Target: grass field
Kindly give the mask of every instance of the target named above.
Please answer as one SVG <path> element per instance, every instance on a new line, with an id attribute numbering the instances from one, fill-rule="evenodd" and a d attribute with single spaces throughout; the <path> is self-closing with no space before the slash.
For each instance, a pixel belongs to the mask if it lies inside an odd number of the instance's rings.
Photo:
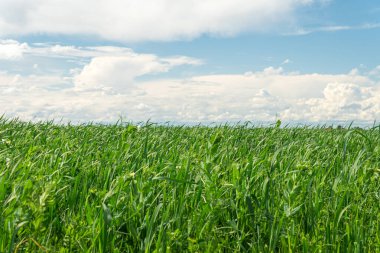
<path id="1" fill-rule="evenodd" d="M 126 124 L 104 125 L 59 126 L 51 123 L 26 123 L 2 118 L 0 122 L 0 252 L 232 252 L 380 252 L 380 126 L 367 129 L 295 128 L 232 126 L 204 127 L 184 127 L 147 125 L 140 127 Z"/>

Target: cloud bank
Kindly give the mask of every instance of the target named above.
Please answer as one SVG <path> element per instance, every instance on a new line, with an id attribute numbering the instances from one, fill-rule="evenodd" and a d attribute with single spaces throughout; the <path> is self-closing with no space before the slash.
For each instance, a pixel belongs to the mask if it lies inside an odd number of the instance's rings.
<path id="1" fill-rule="evenodd" d="M 24 0 L 1 0 L 0 5 L 0 36 L 35 34 L 95 35 L 104 39 L 124 41 L 167 40 L 188 39 L 197 37 L 203 34 L 209 34 L 227 36 L 233 35 L 244 31 L 264 31 L 268 29 L 275 29 L 281 24 L 290 24 L 296 19 L 295 10 L 300 7 L 318 2 L 326 2 L 326 0 L 193 0 L 99 0 L 95 1 L 87 0 L 38 0 L 34 1 Z"/>
<path id="2" fill-rule="evenodd" d="M 308 74 L 287 72 L 281 67 L 269 67 L 263 70 L 235 74 L 195 75 L 187 77 L 169 77 L 162 75 L 180 66 L 192 68 L 204 63 L 200 60 L 184 56 L 161 57 L 156 55 L 137 53 L 128 48 L 118 47 L 83 47 L 52 45 L 30 45 L 12 41 L 1 41 L 0 48 L 10 46 L 12 53 L 0 59 L 0 64 L 15 65 L 0 73 L 0 113 L 12 117 L 18 117 L 24 120 L 44 120 L 51 119 L 78 122 L 94 121 L 99 122 L 114 122 L 121 117 L 131 121 L 184 122 L 198 123 L 248 121 L 273 121 L 277 118 L 293 122 L 313 122 L 344 121 L 371 122 L 380 120 L 380 66 L 363 73 L 357 70 L 339 74 L 322 74 L 314 73 Z M 17 71 L 21 67 L 29 70 L 24 73 Z"/>

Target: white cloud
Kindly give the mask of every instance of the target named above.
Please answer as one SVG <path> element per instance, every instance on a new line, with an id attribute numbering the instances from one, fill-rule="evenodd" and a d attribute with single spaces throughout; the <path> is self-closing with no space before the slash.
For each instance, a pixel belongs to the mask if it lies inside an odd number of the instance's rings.
<path id="1" fill-rule="evenodd" d="M 282 63 L 282 65 L 284 65 L 292 63 L 293 62 L 289 59 L 285 59 Z"/>
<path id="2" fill-rule="evenodd" d="M 379 29 L 380 27 L 380 23 L 364 23 L 366 24 L 354 25 L 338 25 L 324 26 L 307 28 L 299 27 L 295 29 L 291 32 L 287 32 L 283 34 L 285 35 L 297 36 L 320 32 L 337 32 L 341 31 L 358 30 L 366 30 Z"/>
<path id="3" fill-rule="evenodd" d="M 83 47 L 73 46 L 64 46 L 57 44 L 48 44 L 40 43 L 32 44 L 32 46 L 28 46 L 25 42 L 29 49 L 24 52 L 30 55 L 43 57 L 58 58 L 89 58 L 105 56 L 118 56 L 129 55 L 134 53 L 132 49 L 124 47 L 108 46 Z"/>
<path id="4" fill-rule="evenodd" d="M 25 43 L 20 43 L 16 41 L 12 40 L 0 40 L 0 60 L 16 60 L 22 58 L 24 52 L 28 50 L 28 45 Z"/>
<path id="5" fill-rule="evenodd" d="M 124 116 L 127 120 L 144 121 L 150 119 L 154 121 L 191 122 L 259 121 L 274 121 L 277 116 L 285 121 L 302 122 L 324 122 L 336 120 L 367 122 L 380 119 L 380 86 L 364 76 L 354 76 L 347 74 L 337 75 L 269 73 L 261 72 L 253 72 L 250 76 L 244 75 L 229 75 L 199 76 L 188 79 L 178 79 L 137 82 L 135 89 L 119 94 L 106 89 L 83 90 L 70 86 L 70 79 L 54 77 L 32 77 L 13 77 L 9 74 L 3 73 L 0 77 L 1 82 L 7 81 L 8 85 L 0 86 L 0 103 L 1 113 L 11 116 L 15 116 L 28 120 L 60 119 L 78 121 L 116 121 L 120 116 Z M 51 83 L 61 83 L 61 89 L 51 89 Z"/>
<path id="6" fill-rule="evenodd" d="M 380 78 L 380 65 L 378 66 L 374 69 L 369 72 L 369 76 L 370 75 L 376 78 Z"/>
<path id="7" fill-rule="evenodd" d="M 111 89 L 115 92 L 124 92 L 129 90 L 135 86 L 135 78 L 149 74 L 154 74 L 167 72 L 176 67 L 184 65 L 200 65 L 204 63 L 201 60 L 185 56 L 159 57 L 153 54 L 138 54 L 129 48 L 110 46 L 85 47 L 39 44 L 30 46 L 26 43 L 21 43 L 11 40 L 7 40 L 0 44 L 0 60 L 3 54 L 3 60 L 21 59 L 24 54 L 27 60 L 31 56 L 34 61 L 39 61 L 43 63 L 47 60 L 52 64 L 45 66 L 46 70 L 58 74 L 67 71 L 71 74 L 67 77 L 72 80 L 76 88 L 89 90 L 106 88 Z M 26 60 L 26 66 L 20 60 L 16 69 L 29 68 L 33 73 L 41 69 L 41 64 L 35 63 L 31 64 Z M 74 67 L 69 70 L 65 69 L 58 69 L 65 65 L 65 62 Z M 52 67 L 55 63 L 59 66 Z"/>
<path id="8" fill-rule="evenodd" d="M 83 69 L 79 75 L 75 77 L 76 84 L 83 87 L 88 87 L 92 88 L 97 87 L 111 87 L 119 91 L 128 90 L 128 87 L 134 84 L 134 78 L 145 74 L 159 72 L 164 72 L 168 70 L 167 66 L 161 64 L 157 61 L 155 56 L 147 55 L 137 55 L 135 56 L 118 56 L 96 57 L 87 65 Z"/>
<path id="9" fill-rule="evenodd" d="M 143 75 L 167 72 L 173 67 L 183 65 L 195 65 L 200 64 L 199 60 L 194 59 L 187 57 L 173 57 L 165 59 L 161 59 L 154 55 L 148 54 L 138 54 L 130 52 L 121 56 L 108 56 L 94 57 L 75 78 L 75 83 L 78 88 L 90 88 L 109 87 L 118 92 L 124 92 L 135 86 L 135 78 Z"/>
<path id="10" fill-rule="evenodd" d="M 317 121 L 333 120 L 350 121 L 354 120 L 359 121 L 367 121 L 371 123 L 375 120 L 380 120 L 380 90 L 378 85 L 371 87 L 364 87 L 356 84 L 348 83 L 329 83 L 324 90 L 324 97 L 305 100 L 300 98 L 293 107 L 285 111 L 282 115 L 285 119 Z"/>
<path id="11" fill-rule="evenodd" d="M 274 29 L 280 24 L 291 23 L 295 18 L 295 9 L 301 6 L 308 5 L 314 2 L 324 2 L 324 0 L 201 0 L 101 0 L 94 1 L 88 0 L 40 0 L 36 1 L 22 0 L 1 0 L 0 5 L 0 36 L 42 33 L 61 34 L 85 34 L 96 35 L 106 39 L 124 41 L 161 40 L 168 40 L 188 38 L 193 38 L 203 34 L 232 35 L 244 31 Z"/>
<path id="12" fill-rule="evenodd" d="M 121 116 L 134 121 L 145 121 L 149 119 L 156 121 L 186 122 L 239 121 L 274 121 L 276 117 L 289 121 L 305 122 L 310 121 L 323 122 L 335 120 L 370 122 L 380 119 L 380 98 L 379 67 L 363 73 L 357 69 L 341 74 L 312 74 L 289 73 L 282 67 L 268 67 L 261 71 L 255 71 L 238 74 L 196 75 L 188 78 L 157 78 L 156 74 L 167 72 L 178 66 L 202 64 L 200 60 L 183 56 L 161 57 L 151 54 L 139 54 L 128 48 L 118 47 L 76 47 L 38 44 L 40 45 L 25 45 L 25 51 L 17 63 L 17 68 L 29 64 L 31 73 L 15 74 L 17 71 L 0 72 L 0 115 L 4 113 L 11 117 L 19 117 L 25 120 L 35 120 L 58 119 L 77 121 L 115 121 Z M 61 62 L 73 60 L 75 68 L 70 65 L 64 65 L 59 69 L 48 69 L 52 60 Z M 11 44 L 21 45 L 18 41 Z M 44 62 L 49 58 L 48 65 Z"/>
<path id="13" fill-rule="evenodd" d="M 143 98 L 146 104 L 152 108 L 156 108 L 156 111 L 150 112 L 153 118 L 158 119 L 162 116 L 166 116 L 165 120 L 175 119 L 181 121 L 235 121 L 239 120 L 264 121 L 272 121 L 277 117 L 290 121 L 315 121 L 324 122 L 332 120 L 345 120 L 372 121 L 380 118 L 379 103 L 380 92 L 375 83 L 365 76 L 353 76 L 349 74 L 335 75 L 309 74 L 288 74 L 272 69 L 241 75 L 220 75 L 195 77 L 190 80 L 184 81 L 177 80 L 143 83 L 140 88 L 147 92 Z M 158 109 L 165 105 L 165 111 Z"/>

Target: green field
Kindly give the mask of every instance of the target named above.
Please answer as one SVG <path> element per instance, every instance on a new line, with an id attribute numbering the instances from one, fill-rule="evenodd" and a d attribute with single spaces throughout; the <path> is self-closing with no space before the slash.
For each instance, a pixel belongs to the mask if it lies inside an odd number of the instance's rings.
<path id="1" fill-rule="evenodd" d="M 223 126 L 211 127 L 196 126 L 192 127 L 145 125 L 141 127 L 126 124 L 104 125 L 57 125 L 50 123 L 27 123 L 2 118 L 0 122 L 0 252 L 266 252 L 380 252 L 380 127 L 361 129 L 336 129 L 317 127 L 282 128 L 278 127 Z"/>

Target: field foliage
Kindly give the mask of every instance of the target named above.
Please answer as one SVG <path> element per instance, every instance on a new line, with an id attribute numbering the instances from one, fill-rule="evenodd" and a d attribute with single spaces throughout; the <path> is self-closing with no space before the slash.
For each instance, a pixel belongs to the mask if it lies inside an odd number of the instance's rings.
<path id="1" fill-rule="evenodd" d="M 337 129 L 318 127 L 302 127 L 294 128 L 237 126 L 193 127 L 146 124 L 140 127 L 129 124 L 101 125 L 57 125 L 50 123 L 27 123 L 16 120 L 0 119 L 0 252 L 238 252 L 380 252 L 380 126 L 367 129 Z"/>

